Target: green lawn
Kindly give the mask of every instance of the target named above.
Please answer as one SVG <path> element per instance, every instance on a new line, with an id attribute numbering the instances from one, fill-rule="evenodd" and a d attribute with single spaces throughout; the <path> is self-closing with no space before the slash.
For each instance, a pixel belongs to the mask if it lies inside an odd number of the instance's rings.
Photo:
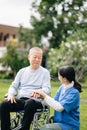
<path id="1" fill-rule="evenodd" d="M 80 113 L 80 118 L 81 122 L 80 120 L 81 124 L 81 129 L 79 130 L 87 130 L 87 87 L 84 87 L 83 90 L 83 92 L 81 94 L 81 98 Z M 4 95 L 5 95 L 11 83 L 11 81 L 4 80 L 0 80 L 0 102 L 4 99 Z M 51 82 L 51 87 L 52 85 L 51 90 L 51 96 L 53 97 L 55 94 L 58 88 L 59 84 L 59 82 L 55 81 L 57 82 Z M 51 113 L 53 116 L 53 110 L 51 107 Z M 86 86 L 86 84 L 84 85 Z"/>

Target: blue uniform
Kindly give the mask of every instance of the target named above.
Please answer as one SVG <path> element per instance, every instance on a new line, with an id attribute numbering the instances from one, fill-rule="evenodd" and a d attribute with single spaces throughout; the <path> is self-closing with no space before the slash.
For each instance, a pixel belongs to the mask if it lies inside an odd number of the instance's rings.
<path id="1" fill-rule="evenodd" d="M 73 86 L 69 88 L 63 93 L 64 85 L 61 85 L 57 93 L 56 92 L 56 96 L 53 98 L 57 101 L 61 103 L 60 104 L 64 107 L 64 110 L 62 112 L 54 111 L 54 122 L 58 123 L 61 127 L 62 129 L 63 130 L 79 130 L 80 128 L 80 124 L 79 113 L 80 115 L 79 110 L 80 98 L 79 91 L 73 87 Z"/>

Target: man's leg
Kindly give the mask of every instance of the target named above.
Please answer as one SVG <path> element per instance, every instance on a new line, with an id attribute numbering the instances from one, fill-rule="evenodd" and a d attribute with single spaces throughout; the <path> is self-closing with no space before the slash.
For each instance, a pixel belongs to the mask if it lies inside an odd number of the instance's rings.
<path id="1" fill-rule="evenodd" d="M 10 110 L 9 112 L 10 109 L 9 108 L 10 102 L 3 101 L 1 104 L 1 130 L 6 130 L 4 129 L 9 130 L 10 130 Z"/>
<path id="2" fill-rule="evenodd" d="M 24 108 L 24 101 L 20 100 L 15 101 L 18 103 L 11 103 L 10 101 L 6 101 L 6 100 L 2 102 L 1 105 L 1 130 L 10 130 L 10 112 L 15 112 L 19 110 Z"/>
<path id="3" fill-rule="evenodd" d="M 31 123 L 33 119 L 35 113 L 37 109 L 42 109 L 43 107 L 41 103 L 36 101 L 32 99 L 30 99 L 26 101 L 24 109 L 25 113 L 24 111 L 24 115 L 22 124 L 22 128 L 19 130 L 29 130 L 30 128 Z"/>

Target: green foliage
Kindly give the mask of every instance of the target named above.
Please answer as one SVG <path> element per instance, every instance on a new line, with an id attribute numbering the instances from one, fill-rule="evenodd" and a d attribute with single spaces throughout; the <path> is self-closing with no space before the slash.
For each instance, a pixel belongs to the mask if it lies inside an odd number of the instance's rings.
<path id="1" fill-rule="evenodd" d="M 87 35 L 86 30 L 80 29 L 82 30 L 79 30 L 68 38 L 67 37 L 67 41 L 66 42 L 62 42 L 62 44 L 61 44 L 59 49 L 51 49 L 49 53 L 48 68 L 50 69 L 51 73 L 56 73 L 58 67 L 64 65 L 69 65 L 74 67 L 77 73 L 76 73 L 78 81 L 79 80 L 83 80 L 85 75 L 87 74 L 87 39 L 86 41 Z"/>
<path id="2" fill-rule="evenodd" d="M 32 28 L 31 30 L 27 29 L 24 29 L 21 25 L 18 31 L 18 37 L 19 41 L 23 44 L 26 49 L 27 47 L 30 48 L 35 45 L 35 38 L 33 37 L 35 37 L 32 31 Z"/>
<path id="3" fill-rule="evenodd" d="M 12 45 L 9 43 L 7 46 L 7 51 L 5 55 L 1 58 L 1 61 L 4 67 L 5 66 L 10 67 L 12 72 L 13 72 L 14 76 L 15 76 L 15 75 L 19 69 L 23 67 L 28 65 L 29 64 L 27 59 L 28 51 L 28 50 L 21 48 L 22 47 L 18 44 Z"/>
<path id="4" fill-rule="evenodd" d="M 13 71 L 6 71 L 4 72 L 0 72 L 0 79 L 13 79 L 14 77 L 13 73 L 11 72 Z"/>
<path id="5" fill-rule="evenodd" d="M 50 47 L 55 48 L 60 46 L 61 41 L 66 41 L 67 37 L 74 33 L 77 29 L 86 28 L 86 21 L 85 23 L 87 16 L 87 8 L 86 8 L 83 6 L 86 1 L 87 0 L 70 0 L 72 1 L 66 0 L 56 0 L 52 1 L 46 0 L 42 0 L 38 6 L 36 3 L 36 1 L 34 1 L 32 6 L 33 6 L 35 10 L 39 12 L 40 16 L 40 19 L 38 19 L 34 16 L 31 17 L 31 23 L 34 28 L 33 29 L 33 33 L 35 36 L 36 43 L 41 43 L 41 37 L 43 36 L 47 37 L 49 36 L 49 32 L 51 32 L 52 36 L 52 37 L 49 38 L 50 46 Z"/>

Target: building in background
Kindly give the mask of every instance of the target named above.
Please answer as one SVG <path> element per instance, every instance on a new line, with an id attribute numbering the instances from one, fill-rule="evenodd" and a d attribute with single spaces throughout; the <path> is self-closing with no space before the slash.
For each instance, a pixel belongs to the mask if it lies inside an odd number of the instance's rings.
<path id="1" fill-rule="evenodd" d="M 6 45 L 6 41 L 9 37 L 14 36 L 16 37 L 18 32 L 18 28 L 16 27 L 5 25 L 0 24 L 0 47 L 5 47 Z"/>
<path id="2" fill-rule="evenodd" d="M 7 49 L 6 51 L 6 46 L 7 42 L 6 41 L 11 37 L 16 37 L 18 33 L 18 27 L 16 27 L 5 25 L 0 24 L 0 59 L 2 57 L 5 52 L 6 54 Z M 4 71 L 8 69 L 7 68 L 2 66 L 1 62 L 0 65 L 0 71 Z"/>

